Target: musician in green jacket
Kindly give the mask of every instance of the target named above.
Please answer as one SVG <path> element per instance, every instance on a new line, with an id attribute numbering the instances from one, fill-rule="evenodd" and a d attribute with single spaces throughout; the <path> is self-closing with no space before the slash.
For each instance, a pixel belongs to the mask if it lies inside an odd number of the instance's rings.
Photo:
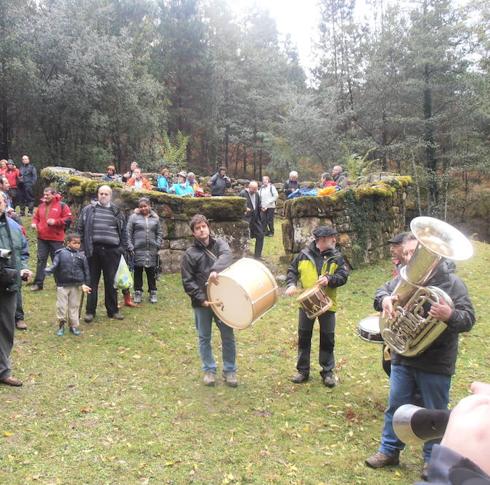
<path id="1" fill-rule="evenodd" d="M 336 240 L 337 232 L 334 228 L 327 226 L 320 226 L 313 231 L 314 240 L 295 257 L 288 270 L 286 295 L 291 296 L 297 292 L 298 285 L 305 289 L 311 288 L 316 285 L 322 287 L 326 294 L 332 301 L 332 306 L 324 313 L 318 316 L 320 331 L 320 340 L 319 361 L 321 368 L 320 372 L 324 385 L 331 388 L 336 386 L 336 379 L 334 373 L 335 362 L 334 357 L 336 312 L 337 302 L 337 287 L 343 286 L 347 282 L 348 272 L 344 259 L 341 254 L 336 248 Z M 298 334 L 298 347 L 297 374 L 292 377 L 292 383 L 302 383 L 309 380 L 311 341 L 315 319 L 309 319 L 304 310 L 300 307 L 299 311 Z"/>

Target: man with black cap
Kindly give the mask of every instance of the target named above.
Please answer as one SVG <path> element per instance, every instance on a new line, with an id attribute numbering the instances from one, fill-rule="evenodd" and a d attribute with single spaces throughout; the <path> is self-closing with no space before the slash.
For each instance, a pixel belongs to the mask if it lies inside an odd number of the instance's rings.
<path id="1" fill-rule="evenodd" d="M 314 240 L 295 257 L 288 270 L 286 295 L 291 296 L 296 293 L 298 284 L 305 290 L 318 284 L 332 301 L 330 309 L 318 317 L 320 328 L 320 342 L 319 361 L 321 368 L 320 372 L 324 385 L 331 388 L 337 384 L 333 371 L 335 366 L 334 354 L 335 336 L 336 288 L 346 284 L 348 277 L 348 271 L 344 259 L 339 251 L 335 248 L 337 232 L 334 228 L 327 226 L 320 226 L 313 231 Z M 299 311 L 298 334 L 298 347 L 297 374 L 292 377 L 292 383 L 302 383 L 309 380 L 311 341 L 315 319 L 309 319 L 301 307 Z"/>
<path id="2" fill-rule="evenodd" d="M 390 245 L 389 250 L 391 255 L 391 259 L 394 266 L 393 271 L 393 277 L 398 276 L 399 270 L 404 264 L 403 261 L 403 244 L 405 237 L 411 233 L 405 232 L 401 233 L 397 234 L 387 241 Z"/>

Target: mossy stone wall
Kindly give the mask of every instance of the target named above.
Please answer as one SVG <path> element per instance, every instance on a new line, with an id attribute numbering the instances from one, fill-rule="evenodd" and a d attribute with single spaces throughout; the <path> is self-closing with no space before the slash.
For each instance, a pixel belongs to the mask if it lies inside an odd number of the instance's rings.
<path id="1" fill-rule="evenodd" d="M 238 197 L 232 197 L 186 198 L 154 191 L 142 191 L 128 189 L 124 184 L 117 182 L 106 183 L 113 189 L 113 202 L 124 210 L 127 216 L 136 208 L 139 198 L 146 197 L 150 199 L 154 210 L 159 215 L 164 235 L 160 256 L 162 272 L 169 273 L 180 271 L 180 262 L 184 252 L 192 243 L 193 239 L 189 225 L 190 218 L 197 213 L 205 215 L 211 222 L 212 231 L 217 235 L 227 240 L 236 258 L 244 256 L 248 249 L 249 232 L 248 225 L 242 218 L 245 208 L 245 199 Z M 49 167 L 42 170 L 41 175 L 43 186 L 54 186 L 63 196 L 65 201 L 71 208 L 76 217 L 81 208 L 95 198 L 99 187 L 104 184 L 99 177 L 92 178 L 73 169 L 58 167 Z"/>
<path id="2" fill-rule="evenodd" d="M 283 243 L 286 253 L 291 256 L 297 253 L 312 240 L 312 230 L 320 225 L 333 226 L 339 234 L 337 244 L 353 267 L 373 262 L 383 258 L 389 254 L 386 242 L 394 235 L 405 230 L 405 202 L 408 188 L 411 183 L 410 177 L 378 174 L 360 182 L 356 185 L 340 191 L 328 197 L 302 197 L 286 201 L 284 206 L 285 218 L 283 225 Z"/>

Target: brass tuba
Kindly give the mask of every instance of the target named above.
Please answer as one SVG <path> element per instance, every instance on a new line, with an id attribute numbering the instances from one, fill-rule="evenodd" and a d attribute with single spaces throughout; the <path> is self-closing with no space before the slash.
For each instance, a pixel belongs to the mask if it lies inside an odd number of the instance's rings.
<path id="1" fill-rule="evenodd" d="M 473 248 L 471 242 L 458 230 L 449 224 L 438 219 L 429 217 L 417 217 L 412 220 L 410 227 L 413 234 L 418 241 L 414 254 L 406 266 L 400 270 L 400 280 L 393 291 L 395 316 L 390 318 L 380 317 L 380 328 L 382 337 L 387 345 L 398 354 L 409 357 L 415 356 L 426 350 L 448 326 L 444 323 L 431 317 L 427 314 L 427 307 L 443 299 L 452 307 L 452 299 L 441 289 L 431 286 L 425 286 L 428 281 L 443 258 L 458 261 L 469 259 L 473 254 Z"/>

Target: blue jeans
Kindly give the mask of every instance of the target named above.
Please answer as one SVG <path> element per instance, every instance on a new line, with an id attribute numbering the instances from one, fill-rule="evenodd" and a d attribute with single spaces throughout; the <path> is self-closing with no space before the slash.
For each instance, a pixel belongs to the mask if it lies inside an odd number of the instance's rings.
<path id="1" fill-rule="evenodd" d="M 234 334 L 233 329 L 219 320 L 210 308 L 206 307 L 194 307 L 195 320 L 196 328 L 198 332 L 199 342 L 199 348 L 203 371 L 216 373 L 216 363 L 213 356 L 211 341 L 212 325 L 213 317 L 221 333 L 222 347 L 223 371 L 226 373 L 236 371 L 236 352 Z"/>
<path id="2" fill-rule="evenodd" d="M 451 376 L 440 374 L 430 373 L 414 368 L 408 366 L 391 364 L 389 403 L 384 416 L 384 426 L 379 451 L 388 455 L 393 455 L 398 451 L 403 449 L 405 445 L 399 440 L 394 432 L 392 424 L 393 415 L 397 408 L 405 404 L 413 404 L 413 396 L 417 387 L 421 395 L 424 407 L 430 409 L 446 409 L 449 401 L 449 393 L 451 381 Z M 425 443 L 423 449 L 423 455 L 425 463 L 429 461 L 433 445 L 441 441 L 439 440 L 432 440 Z"/>

